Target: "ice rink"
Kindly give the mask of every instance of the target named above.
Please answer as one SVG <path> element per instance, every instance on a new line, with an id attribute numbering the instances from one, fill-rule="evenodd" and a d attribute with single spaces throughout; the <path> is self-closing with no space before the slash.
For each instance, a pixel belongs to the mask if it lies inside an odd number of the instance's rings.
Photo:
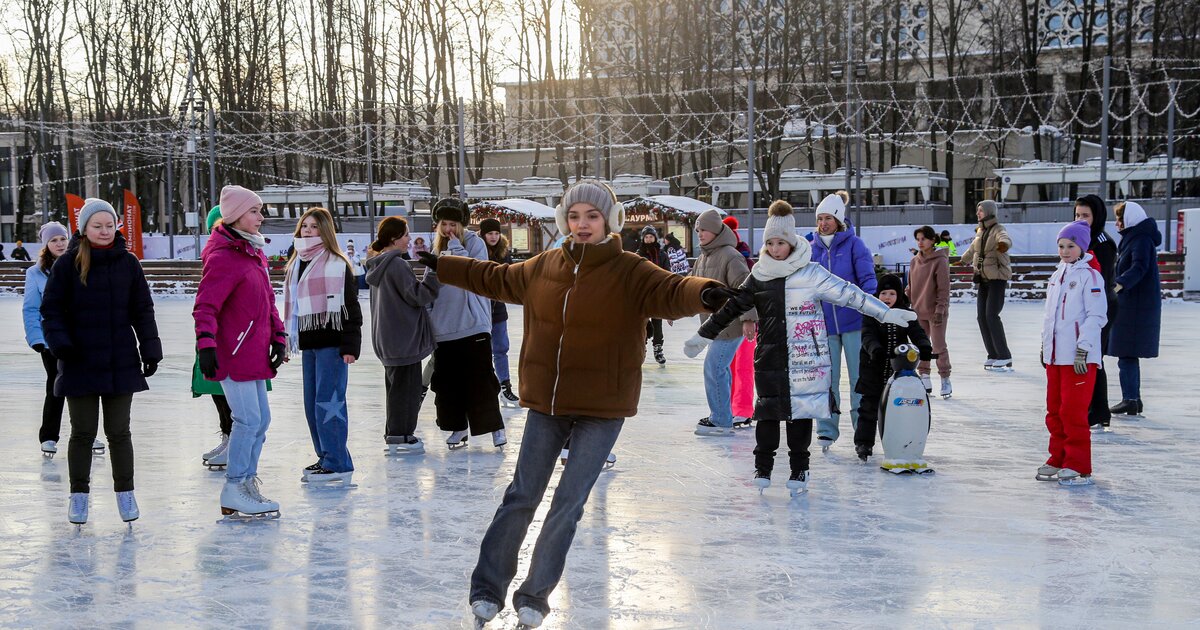
<path id="1" fill-rule="evenodd" d="M 545 628 L 1049 627 L 1054 628 L 1198 627 L 1200 615 L 1195 583 L 1200 574 L 1200 488 L 1194 472 L 1200 422 L 1198 304 L 1165 304 L 1161 359 L 1143 362 L 1145 420 L 1114 420 L 1113 433 L 1094 439 L 1095 487 L 1069 488 L 1035 482 L 1032 473 L 1045 459 L 1044 376 L 1038 361 L 1041 303 L 1010 303 L 1002 313 L 1017 366 L 1014 374 L 985 374 L 973 303 L 953 304 L 949 342 L 955 370 L 955 398 L 934 403 L 934 425 L 926 453 L 936 475 L 898 478 L 855 459 L 847 416 L 830 455 L 814 454 L 809 495 L 792 500 L 783 487 L 787 458 L 781 452 L 774 486 L 762 496 L 751 486 L 753 431 L 730 438 L 697 438 L 691 429 L 705 414 L 701 360 L 686 360 L 681 349 L 697 322 L 684 320 L 667 329 L 667 367 L 646 363 L 640 416 L 627 422 L 616 449 L 617 466 L 600 477 L 579 530 Z M 357 470 L 354 489 L 310 489 L 300 483 L 301 469 L 315 460 L 302 409 L 299 361 L 284 366 L 271 397 L 274 417 L 259 469 L 265 495 L 281 502 L 282 519 L 263 523 L 218 523 L 222 473 L 204 470 L 199 455 L 216 444 L 217 419 L 211 400 L 189 395 L 193 341 L 190 300 L 163 298 L 156 303 L 166 357 L 148 392 L 135 396 L 133 428 L 140 518 L 129 532 L 118 517 L 107 458 L 94 458 L 91 521 L 79 531 L 66 521 L 68 485 L 65 447 L 54 460 L 43 460 L 37 442 L 44 377 L 40 361 L 24 344 L 18 297 L 0 299 L 0 627 L 334 627 L 469 628 L 468 581 L 482 536 L 512 472 L 522 435 L 524 410 L 508 410 L 510 445 L 498 453 L 486 438 L 464 451 L 447 452 L 428 399 L 418 432 L 427 442 L 428 454 L 403 460 L 383 456 L 383 370 L 365 342 L 363 358 L 350 371 L 351 450 Z M 514 308 L 512 361 L 515 374 L 521 311 Z M 488 627 L 513 628 L 516 616 L 508 609 Z M 548 498 L 526 542 L 521 578 Z M 1109 359 L 1111 399 L 1119 398 L 1114 360 Z"/>

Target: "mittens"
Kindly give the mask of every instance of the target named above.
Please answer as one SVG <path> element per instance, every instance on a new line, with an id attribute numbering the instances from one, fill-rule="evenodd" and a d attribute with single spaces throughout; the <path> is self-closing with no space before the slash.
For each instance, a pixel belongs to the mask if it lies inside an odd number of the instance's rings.
<path id="1" fill-rule="evenodd" d="M 689 358 L 695 358 L 711 344 L 712 340 L 703 337 L 696 333 L 684 343 L 684 353 Z"/>
<path id="2" fill-rule="evenodd" d="M 888 310 L 880 321 L 887 324 L 891 324 L 899 326 L 907 326 L 908 323 L 916 320 L 918 316 L 914 312 L 904 309 L 893 308 Z"/>

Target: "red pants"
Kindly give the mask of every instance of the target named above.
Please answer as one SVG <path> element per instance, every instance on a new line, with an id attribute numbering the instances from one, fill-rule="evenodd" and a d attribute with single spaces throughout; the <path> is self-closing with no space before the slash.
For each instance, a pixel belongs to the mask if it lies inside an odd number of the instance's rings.
<path id="1" fill-rule="evenodd" d="M 1090 448 L 1090 431 L 1088 423 L 1088 411 L 1097 375 L 1097 365 L 1089 364 L 1087 373 L 1082 375 L 1076 374 L 1072 365 L 1047 365 L 1047 407 L 1046 424 L 1050 434 L 1048 464 L 1060 468 L 1069 468 L 1083 475 L 1090 475 L 1092 471 Z"/>
<path id="2" fill-rule="evenodd" d="M 754 386 L 754 355 L 756 344 L 755 339 L 746 339 L 739 347 L 731 364 L 732 379 L 731 392 L 731 407 L 732 415 L 737 417 L 750 418 L 754 416 L 755 391 Z"/>

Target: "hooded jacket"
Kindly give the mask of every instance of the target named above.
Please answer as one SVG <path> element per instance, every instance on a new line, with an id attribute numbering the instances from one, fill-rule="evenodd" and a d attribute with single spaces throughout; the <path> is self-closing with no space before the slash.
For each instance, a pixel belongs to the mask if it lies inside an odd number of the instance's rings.
<path id="1" fill-rule="evenodd" d="M 142 374 L 143 363 L 159 363 L 164 356 L 155 320 L 153 300 L 140 263 L 136 257 L 127 251 L 124 237 L 118 232 L 110 249 L 91 248 L 91 262 L 86 285 L 82 284 L 76 263 L 81 239 L 78 233 L 72 238 L 66 253 L 55 261 L 45 288 L 40 309 L 45 340 L 53 355 L 59 358 L 54 394 L 65 397 L 114 394 L 130 394 L 147 390 L 148 386 Z"/>
<path id="2" fill-rule="evenodd" d="M 1099 365 L 1102 354 L 1101 347 L 1101 332 L 1107 321 L 1107 302 L 1104 292 L 1103 276 L 1090 265 L 1091 255 L 1086 253 L 1083 258 L 1072 263 L 1060 263 L 1048 282 L 1042 329 L 1042 361 L 1049 365 L 1070 365 L 1074 363 L 1077 348 L 1087 350 L 1087 363 Z"/>
<path id="3" fill-rule="evenodd" d="M 284 325 L 278 313 L 265 255 L 223 223 L 214 229 L 202 253 L 203 270 L 193 310 L 198 349 L 216 348 L 218 367 L 213 382 L 229 378 L 237 382 L 247 382 L 272 378 L 275 374 L 270 365 L 269 355 L 272 340 L 287 344 Z"/>
<path id="4" fill-rule="evenodd" d="M 720 223 L 721 230 L 716 233 L 716 237 L 706 245 L 701 246 L 702 252 L 690 272 L 690 276 L 716 280 L 730 287 L 740 287 L 750 273 L 745 257 L 736 250 L 737 238 L 734 232 L 725 225 Z M 732 340 L 742 337 L 742 329 L 739 322 L 727 322 L 727 327 L 715 337 L 719 340 Z M 753 309 L 740 314 L 740 321 L 757 321 L 758 315 Z M 707 320 L 709 316 L 701 315 L 702 321 Z"/>
<path id="5" fill-rule="evenodd" d="M 976 237 L 962 256 L 961 260 L 973 265 L 974 273 L 980 276 L 986 281 L 997 280 L 1010 281 L 1012 275 L 1010 257 L 1008 252 L 1012 245 L 1011 239 L 1003 225 L 999 223 L 995 216 L 989 216 L 980 222 L 976 230 Z"/>
<path id="6" fill-rule="evenodd" d="M 642 383 L 642 367 L 645 357 L 645 329 L 648 318 L 679 319 L 705 311 L 700 293 L 715 282 L 672 274 L 630 252 L 623 252 L 620 238 L 612 238 L 598 245 L 578 244 L 569 239 L 562 248 L 547 250 L 530 259 L 508 265 L 449 255 L 438 261 L 439 281 L 506 302 L 523 305 L 524 334 L 519 363 L 520 405 L 548 415 L 624 418 L 636 415 Z"/>
<path id="7" fill-rule="evenodd" d="M 927 255 L 919 251 L 911 260 L 908 285 L 904 290 L 907 301 L 911 301 L 912 308 L 921 320 L 932 320 L 948 315 L 950 290 L 949 253 L 947 249 L 934 247 Z"/>
<path id="8" fill-rule="evenodd" d="M 883 303 L 811 261 L 812 251 L 807 241 L 801 239 L 787 259 L 781 261 L 771 258 L 763 247 L 754 270 L 741 286 L 739 293 L 699 328 L 700 336 L 711 339 L 743 313 L 756 309 L 759 316 L 757 342 L 754 354 L 754 376 L 757 395 L 754 414 L 757 419 L 780 421 L 807 418 L 827 418 L 831 416 L 831 358 L 827 343 L 827 321 L 818 303 L 829 302 L 880 318 L 889 310 Z"/>
<path id="9" fill-rule="evenodd" d="M 476 293 L 454 286 L 445 286 L 440 290 L 431 312 L 436 341 L 440 343 L 464 338 L 490 332 L 492 327 L 492 307 L 488 299 Z M 467 257 L 481 261 L 488 261 L 488 254 L 486 244 L 480 236 L 468 229 L 462 243 L 457 239 L 450 239 L 447 251 L 441 255 Z"/>
<path id="10" fill-rule="evenodd" d="M 903 344 L 913 344 L 918 348 L 921 362 L 933 359 L 931 341 L 918 321 L 912 321 L 906 326 L 884 323 L 872 318 L 864 318 L 859 378 L 855 386 L 855 393 L 877 396 L 882 393 L 887 382 L 894 372 L 892 362 L 896 348 Z M 893 308 L 911 310 L 900 279 L 894 275 L 883 275 L 879 283 L 879 292 L 890 289 L 897 292 L 897 301 Z"/>
<path id="11" fill-rule="evenodd" d="M 408 261 L 404 260 L 402 249 L 385 252 L 365 261 L 366 281 L 370 290 L 370 305 L 372 317 L 372 343 L 375 354 L 386 367 L 416 364 L 431 354 L 436 346 L 428 307 L 438 296 L 441 286 L 436 273 L 428 273 L 424 281 L 418 281 Z"/>
<path id="12" fill-rule="evenodd" d="M 1139 207 L 1136 214 L 1127 207 L 1125 218 L 1126 229 L 1122 231 L 1118 257 L 1114 270 L 1114 283 L 1122 288 L 1117 294 L 1118 307 L 1110 335 L 1108 355 L 1118 357 L 1154 358 L 1158 356 L 1161 321 L 1161 287 L 1156 250 L 1163 240 L 1155 221 L 1148 218 Z"/>
<path id="13" fill-rule="evenodd" d="M 812 244 L 812 261 L 838 277 L 851 283 L 870 295 L 876 293 L 877 283 L 873 258 L 868 247 L 855 233 L 851 224 L 847 223 L 845 230 L 835 233 L 828 247 L 817 233 L 809 233 L 806 237 Z M 862 329 L 862 315 L 856 310 L 835 305 L 826 301 L 823 305 L 823 311 L 829 334 L 839 334 L 851 333 Z"/>
<path id="14" fill-rule="evenodd" d="M 1102 331 L 1101 342 L 1105 353 L 1107 353 L 1111 326 L 1115 319 L 1118 306 L 1114 282 L 1116 261 L 1118 250 L 1115 240 L 1105 231 L 1108 215 L 1106 206 L 1102 199 L 1093 194 L 1089 194 L 1079 199 L 1090 208 L 1093 218 L 1091 225 L 1090 251 L 1103 277 L 1107 308 L 1107 316 L 1108 322 Z"/>

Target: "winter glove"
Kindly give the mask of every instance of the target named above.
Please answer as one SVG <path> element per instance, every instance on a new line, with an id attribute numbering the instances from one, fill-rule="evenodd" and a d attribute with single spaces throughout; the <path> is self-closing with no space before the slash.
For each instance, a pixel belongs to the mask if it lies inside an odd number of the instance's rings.
<path id="1" fill-rule="evenodd" d="M 37 343 L 32 346 L 32 349 L 39 354 L 41 354 L 46 351 L 46 346 L 41 343 Z"/>
<path id="2" fill-rule="evenodd" d="M 999 253 L 1006 253 L 1010 248 L 1009 244 L 1002 241 L 997 243 L 996 248 Z"/>
<path id="3" fill-rule="evenodd" d="M 711 286 L 704 289 L 701 294 L 701 301 L 703 305 L 711 311 L 717 311 L 730 299 L 738 295 L 737 291 L 724 286 Z"/>
<path id="4" fill-rule="evenodd" d="M 156 362 L 144 362 L 143 364 L 142 375 L 144 378 L 148 378 L 154 375 L 157 371 L 158 363 Z"/>
<path id="5" fill-rule="evenodd" d="M 1120 284 L 1115 284 L 1114 287 L 1114 294 L 1121 292 L 1121 291 L 1124 287 Z"/>
<path id="6" fill-rule="evenodd" d="M 215 379 L 218 366 L 217 357 L 215 348 L 207 348 L 198 350 L 198 360 L 200 372 L 208 379 Z"/>
<path id="7" fill-rule="evenodd" d="M 1074 362 L 1074 370 L 1076 374 L 1081 375 L 1086 374 L 1088 371 L 1087 359 L 1088 355 L 1088 350 L 1081 347 L 1077 347 Z"/>
<path id="8" fill-rule="evenodd" d="M 915 321 L 917 317 L 916 313 L 905 309 L 897 308 L 890 308 L 884 315 L 880 321 L 886 324 L 891 324 L 899 326 L 906 327 L 909 322 Z"/>
<path id="9" fill-rule="evenodd" d="M 420 262 L 436 273 L 437 269 L 438 260 L 437 256 L 428 252 L 418 252 L 418 258 Z"/>
<path id="10" fill-rule="evenodd" d="M 273 341 L 271 344 L 269 356 L 271 369 L 276 372 L 285 360 L 286 358 L 286 346 L 283 342 L 277 341 Z"/>
<path id="11" fill-rule="evenodd" d="M 695 358 L 706 348 L 712 343 L 712 340 L 703 337 L 696 333 L 684 343 L 684 353 L 689 358 Z"/>

